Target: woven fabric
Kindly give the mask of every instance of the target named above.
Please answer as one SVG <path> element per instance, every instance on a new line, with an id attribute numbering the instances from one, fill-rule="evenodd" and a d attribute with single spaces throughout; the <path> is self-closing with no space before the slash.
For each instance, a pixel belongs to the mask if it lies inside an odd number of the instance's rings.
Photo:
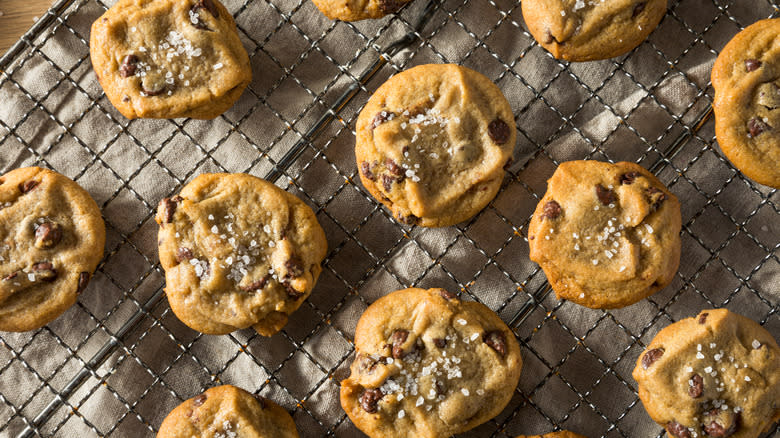
<path id="1" fill-rule="evenodd" d="M 76 0 L 5 67 L 0 77 L 0 170 L 32 165 L 50 167 L 78 181 L 100 204 L 107 224 L 106 257 L 77 304 L 48 326 L 30 333 L 0 333 L 0 437 L 12 437 L 29 427 L 42 436 L 153 436 L 166 414 L 182 401 L 218 384 L 230 383 L 273 399 L 291 412 L 303 437 L 362 436 L 344 415 L 338 400 L 339 381 L 349 373 L 355 324 L 362 311 L 377 298 L 403 286 L 443 287 L 491 307 L 507 322 L 514 320 L 525 363 L 517 393 L 501 415 L 464 436 L 480 437 L 546 433 L 559 426 L 592 437 L 660 437 L 663 432 L 644 412 L 630 373 L 639 354 L 659 329 L 708 307 L 725 307 L 755 319 L 780 338 L 779 194 L 744 178 L 724 157 L 714 139 L 714 121 L 707 117 L 713 93 L 708 76 L 717 53 L 738 30 L 776 12 L 771 0 L 669 0 L 669 12 L 649 40 L 628 54 L 612 60 L 575 64 L 559 63 L 536 44 L 525 29 L 518 2 L 503 0 L 445 0 L 438 4 L 404 49 L 375 64 L 394 42 L 414 29 L 427 1 L 416 0 L 395 17 L 349 24 L 325 19 L 309 0 L 227 1 L 252 60 L 254 79 L 236 106 L 215 120 L 125 120 L 106 100 L 91 68 L 87 46 L 90 25 L 111 3 Z M 161 292 L 165 279 L 157 261 L 154 210 L 160 198 L 172 195 L 197 174 L 214 171 L 251 173 L 274 181 L 299 196 L 314 209 L 328 236 L 329 250 L 322 275 L 312 295 L 280 334 L 265 339 L 246 329 L 226 336 L 202 336 L 177 321 Z M 355 119 L 371 92 L 394 73 L 418 64 L 454 62 L 479 70 L 499 85 L 513 106 L 519 132 L 515 158 L 497 198 L 474 219 L 453 227 L 426 230 L 399 225 L 360 185 L 354 161 Z M 527 224 L 557 162 L 584 159 L 636 161 L 655 172 L 682 201 L 683 249 L 680 270 L 670 287 L 634 305 L 614 311 L 591 310 L 557 300 L 545 285 L 544 273 L 528 259 Z M 360 87 L 347 103 L 333 108 L 334 120 L 317 121 L 357 83 Z M 780 436 L 776 424 L 768 436 Z"/>

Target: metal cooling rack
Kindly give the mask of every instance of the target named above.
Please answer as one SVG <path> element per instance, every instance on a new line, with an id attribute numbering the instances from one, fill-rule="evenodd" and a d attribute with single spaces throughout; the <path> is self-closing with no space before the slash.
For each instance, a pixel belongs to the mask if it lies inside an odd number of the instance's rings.
<path id="1" fill-rule="evenodd" d="M 338 381 L 349 373 L 355 318 L 390 285 L 447 288 L 493 308 L 513 327 L 523 348 L 524 370 L 514 398 L 501 415 L 464 436 L 509 436 L 568 428 L 593 437 L 661 437 L 664 432 L 643 413 L 630 373 L 639 354 L 658 329 L 707 307 L 728 307 L 761 322 L 777 339 L 780 334 L 778 275 L 778 192 L 753 183 L 737 172 L 714 145 L 709 64 L 729 37 L 755 20 L 779 14 L 773 0 L 671 0 L 668 14 L 649 40 L 626 56 L 598 63 L 572 64 L 556 61 L 535 44 L 522 23 L 519 2 L 500 0 L 417 0 L 393 18 L 359 23 L 331 22 L 322 18 L 308 0 L 228 1 L 253 62 L 255 79 L 236 107 L 212 122 L 185 120 L 127 122 L 106 101 L 91 71 L 87 45 L 89 26 L 109 5 L 91 0 L 60 0 L 0 61 L 0 164 L 4 170 L 34 164 L 59 170 L 86 187 L 102 206 L 108 230 L 107 254 L 79 302 L 62 317 L 36 332 L 0 335 L 0 436 L 153 436 L 167 412 L 182 401 L 215 384 L 233 383 L 276 400 L 292 413 L 302 436 L 360 436 L 338 405 Z M 194 175 L 207 171 L 248 172 L 262 176 L 297 194 L 314 208 L 328 235 L 330 251 L 315 291 L 280 334 L 266 339 L 246 330 L 219 337 L 198 335 L 178 322 L 163 298 L 163 275 L 156 258 L 153 212 L 159 198 L 173 194 Z M 502 87 L 514 108 L 520 135 L 514 163 L 496 200 L 469 222 L 444 229 L 424 229 L 400 225 L 359 186 L 353 155 L 355 118 L 370 93 L 392 73 L 426 62 L 455 62 L 480 70 Z M 675 281 L 667 289 L 625 310 L 593 311 L 554 299 L 540 269 L 527 259 L 526 229 L 535 204 L 544 193 L 546 180 L 560 161 L 585 158 L 635 161 L 654 171 L 683 203 L 683 263 Z M 139 138 L 137 124 L 156 123 L 155 138 Z M 133 162 L 135 171 L 119 170 L 117 159 Z M 776 424 L 767 436 L 780 436 Z M 163 183 L 149 188 L 150 177 Z"/>

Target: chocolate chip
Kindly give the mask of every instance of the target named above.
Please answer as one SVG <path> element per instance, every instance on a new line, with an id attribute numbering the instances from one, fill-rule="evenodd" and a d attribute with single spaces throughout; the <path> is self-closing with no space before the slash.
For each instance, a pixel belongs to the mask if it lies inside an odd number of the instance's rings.
<path id="1" fill-rule="evenodd" d="M 667 423 L 665 427 L 667 432 L 672 436 L 676 438 L 691 438 L 690 432 L 688 428 L 675 421 L 670 421 L 672 422 Z"/>
<path id="2" fill-rule="evenodd" d="M 214 18 L 219 18 L 219 12 L 215 4 L 210 0 L 198 0 L 190 9 L 191 13 L 190 20 L 191 24 L 195 27 L 199 29 L 208 31 L 212 31 L 206 24 L 202 22 L 198 13 L 201 9 L 205 9 L 209 11 Z"/>
<path id="3" fill-rule="evenodd" d="M 295 278 L 300 277 L 303 273 L 302 263 L 300 259 L 297 255 L 292 255 L 292 257 L 286 261 L 285 261 L 284 265 L 287 272 L 284 278 Z"/>
<path id="4" fill-rule="evenodd" d="M 735 433 L 739 425 L 740 419 L 740 415 L 729 410 L 724 410 L 716 408 L 704 413 L 702 423 L 705 434 L 711 437 L 716 437 L 721 438 L 730 436 Z"/>
<path id="5" fill-rule="evenodd" d="M 638 2 L 634 7 L 632 13 L 632 19 L 635 18 L 643 12 L 645 8 L 646 4 L 645 2 Z"/>
<path id="6" fill-rule="evenodd" d="M 198 407 L 199 406 L 203 405 L 206 400 L 207 400 L 207 396 L 205 394 L 201 394 L 201 395 L 196 396 L 193 401 L 194 406 Z"/>
<path id="7" fill-rule="evenodd" d="M 504 357 L 507 353 L 507 349 L 506 340 L 505 336 L 503 332 L 499 330 L 486 332 L 483 336 L 483 342 L 496 351 L 500 356 Z"/>
<path id="8" fill-rule="evenodd" d="M 435 383 L 435 388 L 437 395 L 441 396 L 446 395 L 447 390 L 443 383 L 441 381 L 437 380 Z"/>
<path id="9" fill-rule="evenodd" d="M 18 276 L 19 272 L 17 271 L 7 275 L 4 277 L 3 278 L 4 281 L 8 281 L 12 280 Z"/>
<path id="10" fill-rule="evenodd" d="M 35 246 L 41 249 L 54 247 L 62 240 L 62 232 L 61 227 L 57 223 L 46 221 L 45 223 L 39 224 L 35 230 Z"/>
<path id="11" fill-rule="evenodd" d="M 122 60 L 121 65 L 119 70 L 121 78 L 126 78 L 135 75 L 137 68 L 137 63 L 139 62 L 139 58 L 133 54 L 130 54 L 125 56 Z"/>
<path id="12" fill-rule="evenodd" d="M 92 275 L 88 272 L 81 272 L 79 276 L 79 278 L 76 293 L 79 294 L 83 292 L 86 288 L 90 280 L 91 276 Z"/>
<path id="13" fill-rule="evenodd" d="M 446 340 L 441 338 L 434 338 L 433 341 L 437 348 L 445 348 L 446 346 Z"/>
<path id="14" fill-rule="evenodd" d="M 398 220 L 402 223 L 408 225 L 415 225 L 418 221 L 419 218 L 414 215 L 410 214 L 405 216 L 401 215 L 398 216 Z"/>
<path id="15" fill-rule="evenodd" d="M 655 348 L 657 349 L 652 349 L 646 352 L 643 357 L 641 362 L 644 369 L 646 369 L 659 359 L 664 353 L 664 349 L 660 348 Z"/>
<path id="16" fill-rule="evenodd" d="M 56 279 L 57 275 L 57 271 L 50 262 L 38 262 L 32 265 L 32 270 L 36 277 L 35 278 L 45 282 L 52 282 Z"/>
<path id="17" fill-rule="evenodd" d="M 360 397 L 360 404 L 364 411 L 368 413 L 376 413 L 378 409 L 378 402 L 383 396 L 381 389 L 377 388 L 369 388 L 371 389 L 366 389 Z"/>
<path id="18" fill-rule="evenodd" d="M 386 14 L 393 13 L 397 12 L 404 4 L 403 2 L 396 0 L 379 0 L 379 9 Z"/>
<path id="19" fill-rule="evenodd" d="M 361 164 L 361 169 L 362 175 L 371 181 L 376 181 L 376 176 L 373 172 L 372 170 L 373 166 L 368 162 L 364 160 Z"/>
<path id="20" fill-rule="evenodd" d="M 552 34 L 551 30 L 547 29 L 545 35 L 544 43 L 546 44 L 550 44 L 557 40 L 555 38 Z"/>
<path id="21" fill-rule="evenodd" d="M 562 211 L 561 207 L 556 201 L 552 200 L 545 203 L 543 209 L 541 220 L 548 219 L 555 219 L 559 217 Z"/>
<path id="22" fill-rule="evenodd" d="M 250 292 L 263 289 L 267 283 L 270 277 L 266 276 L 258 280 L 253 282 L 247 285 L 243 286 L 239 286 L 239 289 L 246 292 Z M 289 296 L 289 290 L 288 293 Z"/>
<path id="23" fill-rule="evenodd" d="M 185 247 L 181 247 L 177 249 L 176 258 L 178 262 L 188 261 L 194 258 L 194 254 L 192 253 L 191 249 Z"/>
<path id="24" fill-rule="evenodd" d="M 404 169 L 397 165 L 394 160 L 393 160 L 389 158 L 385 160 L 385 165 L 389 172 L 393 175 L 397 177 L 403 177 L 404 175 Z"/>
<path id="25" fill-rule="evenodd" d="M 304 295 L 304 292 L 301 292 L 292 287 L 293 286 L 288 283 L 283 283 L 284 286 L 286 290 L 288 297 L 295 301 L 299 299 L 300 297 Z"/>
<path id="26" fill-rule="evenodd" d="M 510 137 L 511 132 L 509 127 L 503 120 L 499 119 L 494 119 L 488 126 L 488 133 L 490 138 L 496 143 L 500 145 L 506 143 Z"/>
<path id="27" fill-rule="evenodd" d="M 620 176 L 620 183 L 623 185 L 629 185 L 633 183 L 638 175 L 637 172 L 629 172 Z"/>
<path id="28" fill-rule="evenodd" d="M 371 130 L 375 129 L 378 126 L 393 118 L 395 115 L 394 113 L 385 111 L 380 111 L 382 112 L 377 113 L 373 119 L 371 123 Z"/>
<path id="29" fill-rule="evenodd" d="M 708 314 L 709 313 L 705 312 L 699 315 L 698 322 L 700 324 L 705 324 Z"/>
<path id="30" fill-rule="evenodd" d="M 391 190 L 393 182 L 395 182 L 396 178 L 386 174 L 382 174 L 382 183 L 385 190 L 389 192 Z"/>
<path id="31" fill-rule="evenodd" d="M 145 74 L 141 80 L 141 86 L 143 93 L 147 96 L 156 96 L 162 94 L 166 89 L 166 78 L 160 73 L 150 71 Z"/>
<path id="32" fill-rule="evenodd" d="M 458 297 L 454 294 L 444 289 L 439 289 L 439 292 L 442 297 L 448 300 L 451 300 L 456 298 Z"/>
<path id="33" fill-rule="evenodd" d="M 771 127 L 761 119 L 755 117 L 750 119 L 747 123 L 747 127 L 751 138 L 757 137 L 759 135 L 771 129 Z"/>
<path id="34" fill-rule="evenodd" d="M 697 398 L 701 396 L 703 392 L 703 378 L 698 374 L 694 374 L 689 381 L 688 394 L 693 398 Z"/>
<path id="35" fill-rule="evenodd" d="M 367 355 L 362 353 L 359 353 L 356 360 L 358 367 L 359 373 L 364 374 L 373 374 L 375 369 L 378 364 L 378 361 Z"/>
<path id="36" fill-rule="evenodd" d="M 606 188 L 599 184 L 595 188 L 597 197 L 602 204 L 605 205 L 613 204 L 615 202 L 616 198 L 613 190 Z"/>
<path id="37" fill-rule="evenodd" d="M 19 190 L 24 194 L 29 192 L 36 188 L 39 184 L 38 181 L 33 180 L 29 180 L 19 184 Z"/>
<path id="38" fill-rule="evenodd" d="M 746 59 L 745 62 L 745 67 L 747 72 L 751 72 L 761 67 L 762 64 L 761 61 L 754 59 Z"/>
<path id="39" fill-rule="evenodd" d="M 409 332 L 405 330 L 395 330 L 392 335 L 392 358 L 397 359 L 402 358 L 404 354 L 402 346 L 406 341 L 408 337 Z"/>
<path id="40" fill-rule="evenodd" d="M 171 223 L 178 204 L 182 199 L 180 196 L 175 196 L 171 198 L 165 198 L 161 200 L 157 210 L 162 213 L 163 223 Z"/>
<path id="41" fill-rule="evenodd" d="M 653 211 L 657 210 L 666 199 L 666 194 L 662 191 L 655 187 L 651 186 L 646 189 L 647 194 L 649 198 L 649 202 Z"/>

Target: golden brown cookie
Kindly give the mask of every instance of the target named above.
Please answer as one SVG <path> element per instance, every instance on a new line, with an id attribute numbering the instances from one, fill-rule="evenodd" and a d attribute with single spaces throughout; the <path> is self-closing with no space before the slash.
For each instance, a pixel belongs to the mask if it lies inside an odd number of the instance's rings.
<path id="1" fill-rule="evenodd" d="M 780 419 L 780 348 L 769 332 L 752 320 L 724 309 L 703 310 L 694 318 L 686 318 L 661 330 L 638 358 L 633 374 L 642 403 L 652 419 L 664 427 L 670 436 L 676 438 L 713 437 L 756 438 L 766 432 L 772 423 Z"/>
<path id="2" fill-rule="evenodd" d="M 759 183 L 780 189 L 780 19 L 768 19 L 759 21 L 740 32 L 726 45 L 716 60 L 712 72 L 712 82 L 715 92 L 713 107 L 715 115 L 717 140 L 724 154 L 743 174 Z"/>
<path id="3" fill-rule="evenodd" d="M 542 435 L 527 436 L 523 435 L 518 436 L 515 438 L 587 438 L 583 436 L 569 431 L 561 431 L 557 432 L 554 432 Z"/>
<path id="4" fill-rule="evenodd" d="M 299 438 L 292 418 L 287 411 L 271 401 L 251 394 L 232 385 L 223 385 L 209 389 L 202 394 L 183 402 L 167 415 L 160 427 L 157 438 L 187 438 L 198 437 L 221 438 Z"/>
<path id="5" fill-rule="evenodd" d="M 14 169 L 0 177 L 0 331 L 25 331 L 38 328 L 55 319 L 76 302 L 78 296 L 84 289 L 102 257 L 105 243 L 105 226 L 98 206 L 86 191 L 73 181 L 57 172 L 37 167 Z"/>
<path id="6" fill-rule="evenodd" d="M 325 257 L 327 244 L 324 233 L 311 209 L 295 196 L 262 179 L 246 174 L 201 174 L 186 185 L 179 195 L 161 200 L 155 220 L 160 224 L 158 237 L 159 257 L 166 274 L 166 293 L 172 309 L 179 319 L 193 329 L 209 334 L 224 334 L 251 326 L 262 335 L 271 336 L 286 324 L 289 314 L 296 310 L 309 295 L 321 271 L 320 263 Z"/>
<path id="7" fill-rule="evenodd" d="M 361 112 L 357 122 L 356 157 L 361 181 L 374 197 L 392 210 L 394 216 L 401 222 L 431 227 L 448 226 L 468 219 L 480 211 L 496 196 L 503 179 L 505 166 L 511 158 L 516 139 L 516 131 L 511 107 L 497 86 L 481 74 L 470 69 L 452 64 L 429 64 L 415 67 L 395 75 L 378 88 Z"/>
<path id="8" fill-rule="evenodd" d="M 626 53 L 642 43 L 655 28 L 666 13 L 667 0 L 523 0 L 521 4 L 524 19 L 529 31 L 538 43 L 557 58 L 572 61 L 588 61 L 612 58 Z"/>
<path id="9" fill-rule="evenodd" d="M 217 0 L 120 0 L 93 23 L 90 38 L 90 53 L 94 70 L 101 85 L 111 103 L 127 118 L 171 118 L 188 117 L 202 119 L 211 119 L 223 113 L 235 103 L 251 80 L 251 69 L 247 53 L 240 41 L 232 14 Z"/>
<path id="10" fill-rule="evenodd" d="M 614 164 L 594 161 L 569 161 L 560 165 L 548 182 L 547 192 L 537 206 L 529 227 L 530 258 L 541 266 L 557 296 L 591 308 L 617 308 L 632 304 L 667 286 L 673 278 L 679 266 L 681 217 L 679 201 L 654 175 L 635 163 L 622 162 Z"/>
<path id="11" fill-rule="evenodd" d="M 372 438 L 414 437 L 423 438 L 445 437 L 471 429 L 499 414 L 512 397 L 520 376 L 522 363 L 519 346 L 513 334 L 500 318 L 486 306 L 473 302 L 463 302 L 446 290 L 410 288 L 393 292 L 379 299 L 367 308 L 358 322 L 355 335 L 356 358 L 351 367 L 351 376 L 341 382 L 341 403 L 348 416 L 357 427 Z"/>
<path id="12" fill-rule="evenodd" d="M 327 17 L 332 20 L 355 21 L 380 18 L 398 11 L 407 3 L 412 0 L 312 0 L 318 9 Z"/>

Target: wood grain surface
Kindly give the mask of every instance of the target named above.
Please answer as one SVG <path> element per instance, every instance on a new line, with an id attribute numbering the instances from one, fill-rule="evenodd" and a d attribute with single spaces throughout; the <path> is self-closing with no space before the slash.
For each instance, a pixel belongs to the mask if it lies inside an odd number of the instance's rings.
<path id="1" fill-rule="evenodd" d="M 54 1 L 52 0 L 0 0 L 0 11 L 2 14 L 0 17 L 0 55 L 5 53 L 34 23 L 34 17 L 41 17 Z"/>

